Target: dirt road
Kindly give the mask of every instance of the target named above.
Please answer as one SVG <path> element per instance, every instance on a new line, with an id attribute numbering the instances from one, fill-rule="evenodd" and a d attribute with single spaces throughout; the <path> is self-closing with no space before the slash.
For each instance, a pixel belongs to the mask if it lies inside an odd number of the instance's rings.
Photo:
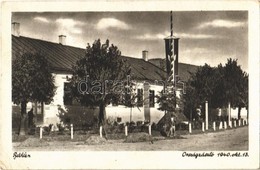
<path id="1" fill-rule="evenodd" d="M 72 150 L 76 151 L 78 150 L 83 151 L 187 151 L 185 150 L 194 151 L 201 151 L 199 150 L 208 151 L 222 151 L 220 150 L 229 151 L 234 151 L 248 150 L 248 126 L 235 129 L 225 130 L 217 132 L 192 135 L 184 135 L 182 139 L 174 139 L 162 140 L 154 141 L 153 144 L 149 142 L 129 143 L 123 143 L 123 140 L 109 140 L 106 144 L 98 145 L 87 145 L 79 142 L 61 141 L 53 141 L 49 142 L 49 146 L 37 147 L 18 147 L 17 143 L 13 144 L 15 150 L 22 150 L 29 151 L 27 150 L 62 151 L 68 151 Z"/>

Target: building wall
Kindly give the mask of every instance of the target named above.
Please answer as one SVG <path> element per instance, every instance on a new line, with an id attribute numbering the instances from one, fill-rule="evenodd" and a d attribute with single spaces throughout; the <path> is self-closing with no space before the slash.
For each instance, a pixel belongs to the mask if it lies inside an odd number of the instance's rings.
<path id="1" fill-rule="evenodd" d="M 59 112 L 58 108 L 60 105 L 62 109 L 66 110 L 63 103 L 64 89 L 64 83 L 67 82 L 67 76 L 69 77 L 72 75 L 62 74 L 54 74 L 55 80 L 55 86 L 57 87 L 55 95 L 52 102 L 48 105 L 44 105 L 43 122 L 44 125 L 53 124 L 59 123 L 60 121 L 57 115 Z M 150 117 L 150 122 L 154 122 L 157 123 L 161 118 L 164 114 L 164 111 L 161 111 L 157 109 L 159 106 L 156 102 L 156 98 L 154 107 L 150 107 L 148 113 L 147 112 L 147 105 L 143 105 L 143 106 L 138 108 L 136 107 L 132 108 L 132 121 L 144 121 L 146 116 L 144 115 L 149 113 Z M 117 106 L 112 106 L 112 104 L 106 107 L 106 111 L 107 117 L 108 118 L 112 120 L 116 120 L 119 116 L 122 120 L 122 122 L 129 122 L 130 118 L 131 108 L 126 107 L 121 105 Z M 164 88 L 161 85 L 149 84 L 149 90 L 154 90 L 155 94 L 155 96 L 159 94 L 159 92 Z M 231 117 L 233 118 L 237 118 L 237 108 L 235 109 L 231 109 Z M 246 108 L 242 108 L 241 112 L 241 116 L 242 118 L 246 118 L 247 114 Z M 141 88 L 144 89 L 144 85 L 142 82 L 138 82 L 136 86 L 136 90 Z M 28 103 L 27 106 L 27 113 L 32 107 L 32 103 Z M 149 100 L 149 93 L 144 93 L 144 101 L 148 98 Z M 19 111 L 20 106 L 13 106 L 16 107 Z M 179 96 L 180 95 L 178 91 L 177 92 L 177 96 Z"/>
<path id="2" fill-rule="evenodd" d="M 135 122 L 138 121 L 147 121 L 145 118 L 145 114 L 146 116 L 146 117 L 150 117 L 150 122 L 154 122 L 157 123 L 161 118 L 164 114 L 164 112 L 157 109 L 159 106 L 156 102 L 156 98 L 154 107 L 150 107 L 148 112 L 148 107 L 147 109 L 149 102 L 149 95 L 148 93 L 144 93 L 144 98 L 145 104 L 141 107 L 136 107 L 132 108 L 132 113 L 130 108 L 121 105 L 117 106 L 108 105 L 106 108 L 106 112 L 107 118 L 114 120 L 118 117 L 122 118 L 122 122 L 130 122 L 130 116 L 131 114 L 132 118 L 131 120 Z M 155 94 L 155 96 L 159 94 L 159 93 L 163 88 L 163 86 L 153 85 L 150 84 L 149 86 L 149 90 L 154 90 Z M 144 88 L 144 84 L 142 83 L 137 83 L 136 88 L 137 89 Z M 147 115 L 148 113 L 149 115 L 149 116 Z"/>
<path id="3" fill-rule="evenodd" d="M 44 119 L 43 124 L 55 124 L 60 122 L 59 118 L 57 116 L 58 112 L 59 114 L 58 107 L 61 106 L 65 111 L 65 108 L 63 104 L 64 88 L 64 82 L 67 82 L 67 76 L 71 77 L 70 76 L 72 75 L 62 74 L 53 74 L 53 75 L 55 79 L 55 86 L 57 87 L 56 90 L 55 95 L 52 102 L 48 105 L 45 105 L 44 108 Z"/>
<path id="4" fill-rule="evenodd" d="M 49 123 L 55 124 L 59 122 L 59 117 L 58 119 L 57 115 L 59 112 L 58 108 L 60 105 L 62 109 L 66 110 L 63 102 L 64 90 L 64 83 L 67 82 L 67 76 L 69 77 L 72 75 L 62 74 L 53 74 L 55 78 L 55 86 L 57 87 L 55 95 L 52 102 L 48 105 L 44 105 L 44 124 L 51 124 Z M 158 105 L 155 98 L 155 105 L 153 108 L 149 108 L 149 112 L 147 114 L 147 106 L 149 105 L 149 93 L 144 93 L 144 95 L 143 100 L 147 102 L 148 100 L 148 103 L 144 104 L 143 106 L 138 108 L 136 107 L 132 108 L 132 121 L 144 121 L 145 119 L 145 115 L 149 114 L 150 116 L 150 121 L 153 122 L 158 122 L 164 114 L 164 112 L 157 109 Z M 111 119 L 116 120 L 117 116 L 122 118 L 122 122 L 129 122 L 130 120 L 130 111 L 131 109 L 121 105 L 117 106 L 112 106 L 112 104 L 106 107 L 106 111 L 107 117 Z M 149 84 L 149 89 L 145 89 L 148 90 L 154 90 L 155 94 L 155 96 L 159 94 L 159 93 L 163 88 L 163 86 Z M 144 90 L 144 83 L 140 82 L 136 84 L 136 92 L 138 88 Z"/>

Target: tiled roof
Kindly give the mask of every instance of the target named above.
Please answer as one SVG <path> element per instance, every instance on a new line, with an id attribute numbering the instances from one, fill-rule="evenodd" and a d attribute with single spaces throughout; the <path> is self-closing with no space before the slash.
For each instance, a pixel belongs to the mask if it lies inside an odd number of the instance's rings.
<path id="1" fill-rule="evenodd" d="M 183 63 L 179 63 L 178 67 L 178 71 L 180 79 L 183 81 L 187 81 L 189 79 L 190 75 L 190 73 L 192 73 L 196 72 L 199 66 Z M 159 67 L 163 69 L 164 70 L 166 70 L 165 64 L 166 66 L 166 61 L 165 59 L 157 58 L 155 59 L 151 59 L 148 61 Z"/>
<path id="2" fill-rule="evenodd" d="M 73 64 L 75 64 L 79 57 L 84 56 L 85 52 L 85 49 L 79 48 L 74 47 L 46 41 L 20 36 L 21 37 L 12 36 L 12 54 L 13 58 L 18 55 L 20 55 L 26 52 L 30 52 L 34 53 L 38 52 L 46 56 L 48 60 L 51 64 L 53 71 L 59 73 L 71 73 L 71 68 Z M 150 81 L 159 80 L 165 80 L 166 74 L 162 69 L 155 65 L 142 59 L 133 58 L 129 57 L 122 56 L 127 60 L 128 64 L 130 64 L 132 69 L 131 73 L 133 78 L 137 80 L 146 80 Z"/>
<path id="3" fill-rule="evenodd" d="M 52 68 L 55 73 L 71 73 L 71 69 L 73 64 L 75 64 L 79 57 L 84 56 L 85 52 L 85 49 L 81 48 L 74 47 L 37 39 L 30 38 L 21 36 L 17 37 L 18 36 L 12 36 L 12 57 L 15 58 L 15 56 L 28 52 L 36 53 L 37 52 L 42 54 L 46 56 L 48 60 L 51 64 Z M 142 59 L 135 58 L 131 57 L 121 56 L 124 57 L 131 66 L 132 70 L 131 74 L 133 79 L 140 80 L 152 81 L 157 80 L 165 80 L 166 76 L 166 73 L 162 67 L 162 64 L 165 64 L 165 60 L 161 59 L 152 59 L 148 62 Z M 179 63 L 179 72 L 181 79 L 185 81 L 188 79 L 189 75 L 188 71 L 194 72 L 197 68 L 197 66 L 187 64 Z"/>
<path id="4" fill-rule="evenodd" d="M 59 44 L 41 40 L 24 37 L 20 36 L 21 37 L 12 36 L 12 56 L 13 58 L 18 55 L 20 55 L 27 52 L 35 53 L 37 52 L 42 54 L 46 56 L 52 67 L 54 71 L 68 72 L 72 72 L 71 71 L 72 64 L 76 63 L 77 59 L 81 56 L 84 55 L 85 50 L 83 49 Z"/>

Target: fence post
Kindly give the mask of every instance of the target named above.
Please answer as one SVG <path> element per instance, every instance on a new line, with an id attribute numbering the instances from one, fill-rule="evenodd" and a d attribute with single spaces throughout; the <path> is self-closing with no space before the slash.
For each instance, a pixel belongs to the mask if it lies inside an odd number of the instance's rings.
<path id="1" fill-rule="evenodd" d="M 230 124 L 231 116 L 231 103 L 229 101 L 228 106 L 228 126 L 232 127 L 231 126 Z"/>
<path id="2" fill-rule="evenodd" d="M 208 101 L 206 101 L 205 104 L 205 129 L 208 130 Z"/>
<path id="3" fill-rule="evenodd" d="M 204 132 L 205 131 L 204 126 L 204 122 L 202 122 L 202 132 Z"/>
<path id="4" fill-rule="evenodd" d="M 222 129 L 223 128 L 222 121 L 220 121 L 219 128 L 220 129 Z"/>
<path id="5" fill-rule="evenodd" d="M 213 125 L 213 130 L 216 131 L 216 122 L 214 120 Z"/>
<path id="6" fill-rule="evenodd" d="M 102 137 L 102 127 L 101 125 L 99 130 L 100 134 L 101 139 Z"/>
<path id="7" fill-rule="evenodd" d="M 128 136 L 128 128 L 126 124 L 125 127 L 125 136 Z"/>
<path id="8" fill-rule="evenodd" d="M 150 137 L 152 134 L 151 129 L 151 125 L 149 123 L 149 133 Z"/>
<path id="9" fill-rule="evenodd" d="M 192 127 L 190 122 L 189 125 L 189 133 L 192 133 Z"/>
<path id="10" fill-rule="evenodd" d="M 71 139 L 73 139 L 73 124 L 71 124 Z"/>
<path id="11" fill-rule="evenodd" d="M 42 127 L 40 125 L 40 139 L 42 139 Z"/>
<path id="12" fill-rule="evenodd" d="M 224 121 L 224 129 L 227 129 L 227 123 L 228 122 Z"/>

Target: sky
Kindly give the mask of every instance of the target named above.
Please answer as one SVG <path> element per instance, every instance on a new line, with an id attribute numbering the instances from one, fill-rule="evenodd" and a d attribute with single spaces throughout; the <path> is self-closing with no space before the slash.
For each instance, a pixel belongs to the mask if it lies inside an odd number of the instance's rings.
<path id="1" fill-rule="evenodd" d="M 112 43 L 118 47 L 123 55 L 132 57 L 141 58 L 143 50 L 147 50 L 149 59 L 154 58 L 165 58 L 165 53 L 164 38 L 170 36 L 170 11 L 132 12 L 18 12 L 12 13 L 12 22 L 20 22 L 20 35 L 28 37 L 35 38 L 58 43 L 58 35 L 66 35 L 66 44 L 72 46 L 85 48 L 88 43 L 92 44 L 97 38 L 104 42 L 108 39 Z M 206 63 L 212 66 L 216 66 L 221 63 L 224 65 L 228 58 L 237 59 L 243 70 L 248 72 L 248 13 L 245 11 L 181 11 L 173 12 L 173 32 L 174 36 L 180 38 L 179 43 L 179 62 L 197 65 L 203 65 Z"/>

